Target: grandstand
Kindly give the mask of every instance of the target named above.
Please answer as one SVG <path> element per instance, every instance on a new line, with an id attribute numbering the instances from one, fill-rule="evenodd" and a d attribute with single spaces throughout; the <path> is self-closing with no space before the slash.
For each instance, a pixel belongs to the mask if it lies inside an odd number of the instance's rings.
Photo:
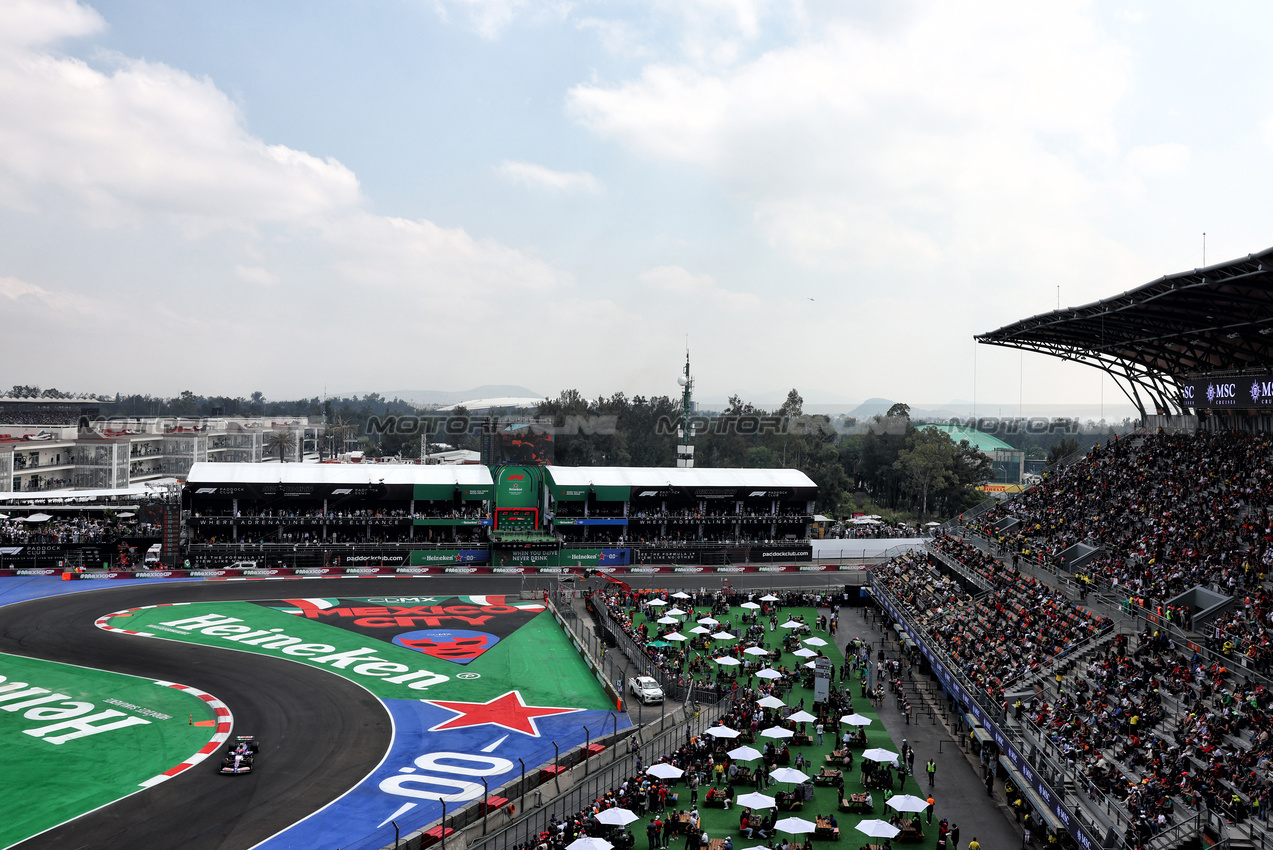
<path id="1" fill-rule="evenodd" d="M 365 563 L 408 566 L 444 562 L 540 567 L 643 563 L 724 564 L 809 560 L 816 484 L 797 470 L 760 470 L 560 467 L 513 464 L 486 466 L 319 464 L 282 465 L 197 463 L 191 468 L 183 496 L 192 560 L 202 566 L 248 560 L 302 566 Z"/>
<path id="2" fill-rule="evenodd" d="M 1265 576 L 1273 558 L 1273 440 L 1273 249 L 1238 260 L 1163 278 L 1116 297 L 1027 319 L 977 337 L 980 342 L 1036 351 L 1095 366 L 1111 376 L 1142 414 L 1142 432 L 1095 447 L 1082 460 L 1054 468 L 1043 482 L 1008 500 L 964 515 L 952 534 L 932 541 L 928 555 L 903 554 L 875 572 L 873 589 L 903 638 L 964 712 L 975 737 L 1002 752 L 1001 768 L 1034 791 L 1031 805 L 1057 829 L 1065 828 L 1081 846 L 1169 847 L 1220 843 L 1251 847 L 1264 828 L 1245 825 L 1255 815 L 1266 817 L 1273 756 L 1273 602 Z"/>

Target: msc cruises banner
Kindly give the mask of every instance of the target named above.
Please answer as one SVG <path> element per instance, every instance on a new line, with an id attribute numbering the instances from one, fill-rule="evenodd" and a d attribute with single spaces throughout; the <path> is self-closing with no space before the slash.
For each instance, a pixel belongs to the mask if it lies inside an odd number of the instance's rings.
<path id="1" fill-rule="evenodd" d="M 1182 382 L 1182 393 L 1185 406 L 1198 410 L 1214 410 L 1235 409 L 1250 410 L 1273 409 L 1273 375 L 1262 374 L 1258 375 L 1216 377 Z"/>

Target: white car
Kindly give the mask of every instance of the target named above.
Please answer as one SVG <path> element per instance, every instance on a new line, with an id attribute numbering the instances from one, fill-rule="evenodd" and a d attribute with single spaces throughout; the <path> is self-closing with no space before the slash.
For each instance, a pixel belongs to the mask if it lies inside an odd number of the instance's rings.
<path id="1" fill-rule="evenodd" d="M 664 694 L 659 684 L 654 678 L 647 676 L 629 678 L 628 689 L 631 695 L 645 704 L 664 702 Z"/>

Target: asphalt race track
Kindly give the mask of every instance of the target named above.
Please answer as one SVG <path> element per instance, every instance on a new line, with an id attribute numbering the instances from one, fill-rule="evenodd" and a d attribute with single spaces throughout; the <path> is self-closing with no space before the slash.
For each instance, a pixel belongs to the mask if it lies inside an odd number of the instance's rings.
<path id="1" fill-rule="evenodd" d="M 20 603 L 0 609 L 0 650 L 196 686 L 223 700 L 234 714 L 234 734 L 258 734 L 262 743 L 257 772 L 236 778 L 216 774 L 217 756 L 163 783 L 17 845 L 22 849 L 127 847 L 148 850 L 222 848 L 244 850 L 298 821 L 343 794 L 379 764 L 391 741 L 392 725 L 380 702 L 352 682 L 307 666 L 256 655 L 105 632 L 93 626 L 97 617 L 110 611 L 163 602 L 277 598 L 303 592 L 299 582 L 157 583 L 153 586 L 107 589 Z M 339 593 L 358 596 L 386 593 L 390 581 L 340 581 Z M 336 592 L 333 586 L 305 582 L 303 593 Z M 412 583 L 394 581 L 399 593 Z"/>
<path id="2" fill-rule="evenodd" d="M 258 735 L 262 748 L 254 774 L 236 777 L 217 775 L 218 755 L 160 784 L 14 846 L 26 850 L 120 847 L 143 850 L 246 850 L 330 803 L 359 782 L 379 764 L 391 744 L 392 722 L 379 701 L 353 682 L 314 667 L 263 656 L 101 631 L 93 622 L 110 611 L 168 602 L 270 599 L 337 594 L 341 596 L 511 594 L 533 585 L 518 578 L 351 579 L 311 581 L 183 582 L 101 589 L 17 603 L 0 608 L 0 651 L 180 683 L 203 689 L 227 703 L 234 716 L 233 734 Z M 675 584 L 694 585 L 719 582 L 686 576 Z M 665 587 L 672 583 L 664 577 L 632 584 Z M 545 589 L 556 584 L 550 580 L 539 581 Z M 821 580 L 811 590 L 828 586 Z M 735 579 L 735 586 L 753 584 Z"/>

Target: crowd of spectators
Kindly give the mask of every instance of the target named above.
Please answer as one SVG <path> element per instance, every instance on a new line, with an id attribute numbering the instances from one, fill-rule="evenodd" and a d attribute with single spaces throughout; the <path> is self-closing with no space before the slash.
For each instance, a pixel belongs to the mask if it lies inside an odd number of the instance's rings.
<path id="1" fill-rule="evenodd" d="M 930 638 L 958 663 L 967 677 L 998 701 L 1009 684 L 1039 672 L 1044 665 L 1067 654 L 1111 625 L 1107 618 L 1097 617 L 1073 603 L 1060 592 L 1032 578 L 1023 576 L 964 542 L 943 537 L 929 544 L 960 559 L 969 558 L 968 566 L 983 575 L 993 585 L 990 594 L 976 600 L 931 566 L 926 555 L 910 553 L 895 558 L 878 570 L 877 578 L 909 608 Z"/>
<path id="2" fill-rule="evenodd" d="M 1127 808 L 1132 826 L 1129 842 L 1143 844 L 1154 834 L 1178 821 L 1182 805 L 1193 811 L 1201 807 L 1223 810 L 1231 820 L 1240 821 L 1253 813 L 1262 820 L 1267 816 L 1271 746 L 1270 695 L 1263 687 L 1235 680 L 1230 670 L 1179 650 L 1167 635 L 1145 631 L 1139 635 L 1134 653 L 1121 635 L 1100 657 L 1089 660 L 1049 701 L 1039 700 L 1029 709 L 1030 718 L 1060 757 L 1081 767 L 1093 789 L 1104 791 Z"/>
<path id="3" fill-rule="evenodd" d="M 159 534 L 160 530 L 151 524 L 139 522 L 134 518 L 108 520 L 98 515 L 75 515 L 31 523 L 26 517 L 11 517 L 0 521 L 0 545 L 15 546 L 19 545 L 84 544 L 113 543 L 121 537 L 145 537 Z"/>
<path id="4" fill-rule="evenodd" d="M 1092 579 L 1155 606 L 1198 584 L 1213 584 L 1223 592 L 1240 595 L 1257 585 L 1272 558 L 1273 529 L 1268 510 L 1273 494 L 1273 466 L 1268 435 L 1233 432 L 1202 432 L 1191 435 L 1159 433 L 1115 440 L 1093 449 L 1085 460 L 1057 470 L 1042 483 L 978 517 L 970 525 L 1013 549 L 1059 568 L 1061 552 L 1078 542 L 1089 541 L 1103 548 L 1101 556 L 1083 567 Z M 999 535 L 994 529 L 1010 517 L 1019 520 L 1019 526 Z"/>
<path id="5" fill-rule="evenodd" d="M 40 426 L 64 426 L 75 425 L 79 418 L 79 407 L 58 411 L 37 411 L 17 410 L 4 406 L 0 410 L 0 428 L 5 425 Z"/>
<path id="6" fill-rule="evenodd" d="M 833 536 L 846 539 L 884 539 L 913 538 L 919 536 L 916 529 L 902 523 L 880 521 L 876 523 L 847 523 Z"/>
<path id="7" fill-rule="evenodd" d="M 1268 435 L 1233 432 L 1200 433 L 1189 435 L 1159 433 L 1115 440 L 1094 448 L 1085 460 L 1056 471 L 1043 483 L 971 521 L 968 525 L 1008 550 L 1038 558 L 1055 571 L 1062 567 L 1061 552 L 1078 541 L 1100 546 L 1100 556 L 1083 564 L 1082 581 L 1111 589 L 1136 605 L 1153 609 L 1182 628 L 1192 628 L 1192 609 L 1167 604 L 1174 597 L 1199 584 L 1240 599 L 1242 604 L 1207 627 L 1205 637 L 1214 650 L 1246 655 L 1257 668 L 1267 671 L 1273 663 L 1273 606 L 1262 582 L 1273 559 L 1273 523 L 1268 508 L 1273 496 L 1273 446 Z M 997 532 L 1009 519 L 1019 520 L 1017 527 Z"/>

